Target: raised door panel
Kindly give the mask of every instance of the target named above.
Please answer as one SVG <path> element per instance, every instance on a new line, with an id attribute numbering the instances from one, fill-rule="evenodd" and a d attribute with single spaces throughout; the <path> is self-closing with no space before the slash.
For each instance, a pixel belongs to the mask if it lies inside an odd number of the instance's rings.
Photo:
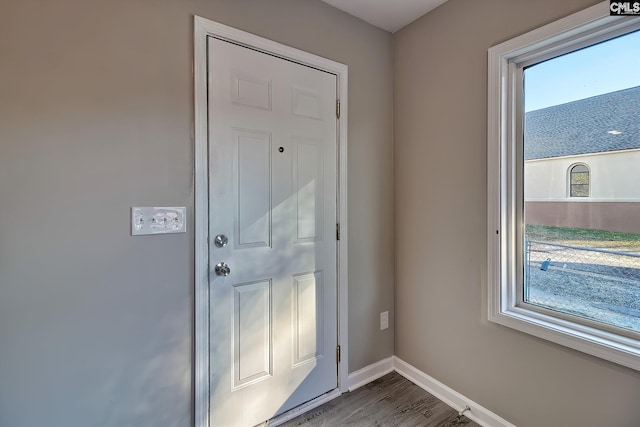
<path id="1" fill-rule="evenodd" d="M 295 242 L 300 243 L 318 241 L 322 240 L 323 232 L 324 193 L 325 187 L 323 169 L 323 147 L 321 141 L 309 138 L 295 137 L 294 142 L 294 189 L 296 197 L 295 213 L 296 219 L 296 235 Z"/>
<path id="2" fill-rule="evenodd" d="M 271 377 L 273 373 L 272 312 L 272 283 L 269 279 L 261 282 L 234 285 L 233 340 L 234 363 L 233 368 L 233 386 L 234 390 Z"/>
<path id="3" fill-rule="evenodd" d="M 322 271 L 315 272 L 297 275 L 293 276 L 293 307 L 292 311 L 293 341 L 293 364 L 296 365 L 314 360 L 324 354 L 323 344 L 324 340 L 323 303 L 324 298 L 323 291 Z"/>
<path id="4" fill-rule="evenodd" d="M 236 247 L 240 248 L 255 247 L 271 247 L 272 222 L 271 205 L 271 182 L 272 178 L 271 155 L 271 135 L 265 132 L 234 129 L 234 139 L 236 143 L 236 160 L 237 212 L 235 219 Z"/>

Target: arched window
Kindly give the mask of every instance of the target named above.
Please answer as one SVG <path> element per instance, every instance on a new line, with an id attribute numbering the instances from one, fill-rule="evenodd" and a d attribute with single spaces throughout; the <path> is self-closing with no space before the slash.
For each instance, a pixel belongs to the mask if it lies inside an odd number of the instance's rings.
<path id="1" fill-rule="evenodd" d="M 590 193 L 590 172 L 588 168 L 585 164 L 576 164 L 570 168 L 569 179 L 570 177 L 570 197 L 589 197 Z"/>

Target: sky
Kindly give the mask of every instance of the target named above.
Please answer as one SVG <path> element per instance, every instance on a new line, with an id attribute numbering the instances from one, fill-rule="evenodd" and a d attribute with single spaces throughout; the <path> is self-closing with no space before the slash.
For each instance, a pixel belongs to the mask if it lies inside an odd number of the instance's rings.
<path id="1" fill-rule="evenodd" d="M 531 111 L 632 87 L 640 86 L 640 30 L 609 41 L 558 57 L 530 67 L 525 70 L 525 112 Z"/>

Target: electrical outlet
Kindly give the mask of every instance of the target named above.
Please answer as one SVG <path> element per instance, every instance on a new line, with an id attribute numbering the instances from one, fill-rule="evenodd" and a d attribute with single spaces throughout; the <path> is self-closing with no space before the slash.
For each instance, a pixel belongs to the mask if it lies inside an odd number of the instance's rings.
<path id="1" fill-rule="evenodd" d="M 387 311 L 380 313 L 380 330 L 384 330 L 389 328 L 389 312 Z"/>

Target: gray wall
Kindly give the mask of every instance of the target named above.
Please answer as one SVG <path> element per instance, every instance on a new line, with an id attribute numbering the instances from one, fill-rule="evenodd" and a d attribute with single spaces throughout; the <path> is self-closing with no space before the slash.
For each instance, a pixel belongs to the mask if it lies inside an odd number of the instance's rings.
<path id="1" fill-rule="evenodd" d="M 592 0 L 474 0 L 451 0 L 394 35 L 394 135 L 396 251 L 396 353 L 399 357 L 521 427 L 560 426 L 637 426 L 640 418 L 640 373 L 583 354 L 486 321 L 486 131 L 487 51 L 489 47 L 596 3 Z"/>
<path id="2" fill-rule="evenodd" d="M 393 354 L 393 330 L 378 331 L 378 312 L 393 309 L 392 99 L 392 36 L 316 0 L 56 0 L 0 0 L 0 273 L 0 425 L 4 427 L 46 426 L 189 426 L 192 406 L 193 231 L 182 235 L 129 237 L 129 207 L 134 206 L 193 205 L 192 21 L 194 13 L 349 65 L 349 99 L 350 283 L 350 371 Z"/>

